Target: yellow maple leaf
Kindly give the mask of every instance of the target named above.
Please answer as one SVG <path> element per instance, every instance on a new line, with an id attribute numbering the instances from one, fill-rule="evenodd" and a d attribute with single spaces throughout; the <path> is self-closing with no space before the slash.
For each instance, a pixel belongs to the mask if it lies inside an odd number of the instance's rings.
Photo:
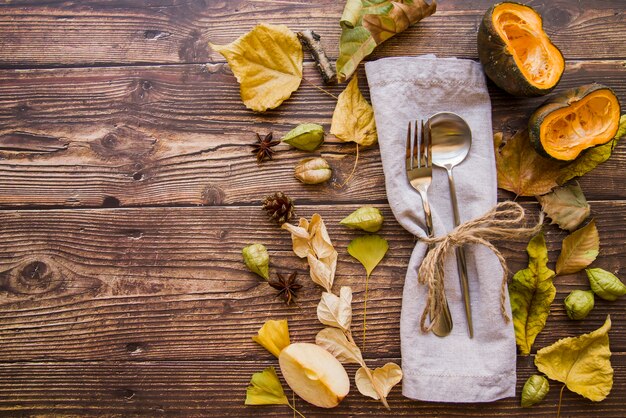
<path id="1" fill-rule="evenodd" d="M 610 315 L 606 320 L 603 326 L 593 332 L 576 337 L 562 338 L 555 343 L 538 351 L 534 361 L 539 370 L 551 379 L 564 383 L 571 390 L 595 402 L 604 400 L 610 392 L 613 384 L 613 369 L 610 362 L 610 353 L 608 332 L 611 327 Z"/>
<path id="2" fill-rule="evenodd" d="M 372 106 L 368 103 L 359 90 L 357 78 L 355 75 L 348 84 L 345 90 L 339 95 L 337 104 L 332 117 L 331 129 L 331 133 L 340 140 L 346 142 L 354 142 L 363 146 L 369 146 L 375 144 L 377 140 L 377 133 Z"/>
<path id="3" fill-rule="evenodd" d="M 302 70 L 303 54 L 302 47 L 296 35 L 284 25 L 277 25 L 259 24 L 249 32 L 228 45 L 217 45 L 209 43 L 210 47 L 224 56 L 240 85 L 240 91 L 241 97 L 246 107 L 256 111 L 263 112 L 277 107 L 293 93 L 299 86 L 302 79 Z"/>

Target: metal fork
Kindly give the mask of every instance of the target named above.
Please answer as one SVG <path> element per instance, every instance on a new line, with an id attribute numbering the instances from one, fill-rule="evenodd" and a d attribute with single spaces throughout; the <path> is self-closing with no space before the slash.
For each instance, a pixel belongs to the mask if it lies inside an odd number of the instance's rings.
<path id="1" fill-rule="evenodd" d="M 430 132 L 430 124 L 425 130 L 423 121 L 421 121 L 421 128 L 418 134 L 418 128 L 417 121 L 414 122 L 413 135 L 411 127 L 412 125 L 411 120 L 408 124 L 406 148 L 406 170 L 409 181 L 412 187 L 420 194 L 426 219 L 426 223 L 427 233 L 429 237 L 433 237 L 434 233 L 432 221 L 432 216 L 427 194 L 430 185 L 432 180 L 432 146 Z M 446 336 L 451 332 L 453 324 L 444 290 L 444 304 L 442 313 L 433 324 L 432 330 L 434 334 L 441 337 Z M 433 306 L 430 313 L 430 319 L 433 320 Z M 438 300 L 437 296 L 434 300 Z"/>

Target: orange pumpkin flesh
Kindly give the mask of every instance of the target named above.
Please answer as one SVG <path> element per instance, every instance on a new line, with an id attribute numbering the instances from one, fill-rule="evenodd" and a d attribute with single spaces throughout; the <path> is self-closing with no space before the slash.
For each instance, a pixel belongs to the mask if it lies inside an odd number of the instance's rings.
<path id="1" fill-rule="evenodd" d="M 554 87 L 558 82 L 564 70 L 565 62 L 561 53 L 552 43 L 547 35 L 543 30 L 541 17 L 531 8 L 516 3 L 501 3 L 494 8 L 492 16 L 495 30 L 505 42 L 518 67 L 528 82 L 538 89 L 548 89 Z"/>
<path id="2" fill-rule="evenodd" d="M 561 160 L 573 160 L 585 149 L 598 145 L 604 144 L 611 140 L 617 131 L 619 122 L 619 104 L 615 95 L 609 89 L 601 89 L 590 93 L 581 100 L 573 102 L 569 106 L 553 111 L 544 117 L 540 127 L 540 139 L 543 150 L 554 158 Z M 612 116 L 618 114 L 617 118 Z"/>

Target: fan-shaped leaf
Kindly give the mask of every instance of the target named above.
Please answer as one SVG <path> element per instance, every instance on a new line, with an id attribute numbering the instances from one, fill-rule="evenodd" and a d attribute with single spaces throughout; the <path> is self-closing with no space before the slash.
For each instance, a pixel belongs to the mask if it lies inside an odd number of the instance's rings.
<path id="1" fill-rule="evenodd" d="M 250 384 L 247 389 L 245 404 L 248 405 L 289 405 L 289 401 L 285 395 L 282 386 L 276 373 L 274 367 L 269 367 L 262 371 L 263 372 L 254 373 L 251 379 Z"/>

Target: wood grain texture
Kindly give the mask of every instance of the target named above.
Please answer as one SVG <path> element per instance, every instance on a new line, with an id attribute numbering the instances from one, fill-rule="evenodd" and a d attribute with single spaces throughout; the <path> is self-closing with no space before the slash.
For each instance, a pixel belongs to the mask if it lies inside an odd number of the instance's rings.
<path id="1" fill-rule="evenodd" d="M 258 204 L 265 194 L 281 189 L 296 199 L 300 216 L 322 213 L 340 255 L 335 287 L 353 286 L 355 323 L 362 321 L 364 289 L 364 269 L 346 253 L 346 245 L 360 233 L 342 228 L 337 222 L 364 202 L 377 203 L 387 220 L 380 233 L 390 242 L 390 252 L 371 276 L 368 309 L 368 343 L 364 354 L 372 366 L 400 360 L 399 325 L 403 279 L 415 240 L 394 221 L 385 194 L 378 147 L 363 151 L 356 177 L 343 190 L 330 186 L 305 187 L 292 178 L 293 165 L 307 155 L 281 146 L 276 160 L 258 166 L 249 151 L 255 132 L 283 134 L 302 122 L 322 123 L 328 131 L 335 100 L 308 84 L 323 85 L 318 73 L 305 53 L 305 83 L 279 108 L 262 115 L 246 110 L 239 96 L 239 87 L 222 56 L 208 49 L 207 41 L 227 44 L 260 22 L 286 24 L 293 30 L 309 28 L 319 32 L 331 58 L 336 58 L 343 2 L 334 0 L 80 0 L 13 0 L 0 3 L 0 416 L 293 416 L 286 407 L 243 407 L 243 399 L 251 374 L 278 362 L 250 339 L 266 319 L 289 318 L 292 340 L 312 341 L 321 327 L 314 314 L 321 290 L 308 279 L 306 264 L 292 253 L 289 235 L 268 222 Z M 579 1 L 557 0 L 530 2 L 543 16 L 546 30 L 569 62 L 559 90 L 595 81 L 611 86 L 626 104 L 626 2 L 609 0 Z M 626 408 L 626 297 L 612 303 L 597 299 L 593 313 L 583 321 L 569 321 L 562 304 L 570 290 L 589 288 L 584 272 L 555 279 L 558 293 L 545 329 L 537 338 L 535 348 L 598 328 L 610 313 L 614 324 L 610 333 L 615 382 L 611 395 L 602 403 L 593 403 L 565 390 L 562 416 L 622 417 Z M 518 358 L 518 397 L 487 404 L 445 404 L 414 402 L 402 397 L 399 385 L 390 394 L 391 412 L 358 394 L 355 388 L 339 408 L 327 411 L 297 402 L 305 416 L 555 416 L 560 386 L 554 382 L 546 401 L 530 409 L 519 408 L 519 391 L 535 369 L 532 356 Z M 381 45 L 369 59 L 427 53 L 476 59 L 476 34 L 480 19 L 493 0 L 441 0 L 436 14 Z M 581 180 L 601 236 L 601 253 L 595 264 L 625 278 L 626 190 L 622 184 L 626 165 L 626 141 L 622 141 L 609 161 Z M 240 248 L 252 242 L 265 242 L 271 254 L 271 273 L 297 271 L 304 286 L 297 306 L 288 308 L 275 298 L 275 291 L 244 268 Z M 524 125 L 530 113 L 544 98 L 514 99 L 490 84 L 495 130 L 510 134 Z M 319 152 L 334 166 L 334 182 L 342 182 L 353 165 L 353 148 L 330 137 Z M 527 260 L 524 241 L 499 242 L 512 272 L 524 267 Z M 552 226 L 545 228 L 550 258 L 555 263 L 565 233 Z M 527 202 L 523 205 L 536 215 L 538 204 Z M 362 70 L 361 89 L 369 95 Z M 336 96 L 343 86 L 328 87 Z"/>
<path id="2" fill-rule="evenodd" d="M 294 339 L 311 342 L 321 327 L 316 318 L 315 311 L 321 292 L 308 278 L 306 263 L 293 254 L 289 235 L 265 219 L 265 215 L 259 207 L 236 207 L 232 208 L 177 208 L 86 210 L 0 211 L 0 361 L 67 360 L 139 360 L 156 359 L 205 360 L 270 358 L 269 353 L 260 353 L 250 338 L 268 318 L 288 318 Z M 381 205 L 386 220 L 380 234 L 389 241 L 390 251 L 370 279 L 367 355 L 399 357 L 399 321 L 404 275 L 414 243 L 414 239 L 395 222 L 388 207 Z M 560 337 L 575 335 L 599 327 L 610 312 L 617 330 L 626 319 L 626 297 L 612 303 L 599 300 L 589 319 L 577 322 L 567 320 L 562 303 L 569 290 L 589 288 L 583 272 L 554 280 L 559 292 L 546 328 L 537 339 L 535 347 L 542 347 Z M 364 291 L 364 269 L 345 252 L 349 241 L 360 234 L 337 223 L 358 206 L 336 206 L 332 207 L 298 206 L 299 215 L 308 217 L 318 211 L 326 221 L 330 235 L 340 254 L 335 287 L 353 286 L 355 325 L 361 320 Z M 622 237 L 626 234 L 626 203 L 591 202 L 592 216 L 596 219 L 601 238 L 601 254 L 595 264 L 623 277 L 626 258 Z M 252 242 L 266 243 L 271 257 L 271 273 L 298 270 L 303 287 L 298 307 L 287 307 L 275 297 L 275 291 L 247 270 L 242 262 L 241 248 Z M 526 266 L 525 240 L 499 244 L 513 272 Z M 565 232 L 550 226 L 546 231 L 551 262 L 556 261 Z M 626 335 L 621 331 L 611 335 L 613 351 L 626 351 Z M 457 281 L 453 280 L 447 289 L 450 300 L 460 299 Z M 530 211 L 536 211 L 537 204 L 525 204 Z"/>
<path id="3" fill-rule="evenodd" d="M 255 132 L 274 132 L 278 138 L 300 123 L 322 123 L 328 131 L 336 101 L 305 82 L 281 108 L 260 115 L 246 109 L 241 102 L 238 84 L 226 64 L 38 70 L 0 70 L 0 207 L 36 206 L 77 207 L 165 205 L 227 205 L 252 203 L 269 190 L 282 190 L 297 199 L 318 203 L 385 200 L 384 180 L 377 146 L 363 151 L 357 174 L 347 187 L 340 189 L 325 185 L 311 187 L 300 184 L 293 176 L 293 168 L 300 159 L 310 155 L 281 145 L 275 161 L 258 165 L 250 152 Z M 564 89 L 595 81 L 613 87 L 622 102 L 626 103 L 626 67 L 615 61 L 582 61 L 569 64 L 559 88 Z M 626 166 L 626 143 L 622 143 L 608 162 L 580 181 L 588 199 L 626 198 L 622 172 Z M 525 126 L 528 116 L 546 98 L 514 99 L 491 85 L 494 131 L 504 130 L 507 135 Z M 354 145 L 341 143 L 330 136 L 319 152 L 334 168 L 334 182 L 342 183 L 353 167 Z M 321 86 L 320 74 L 308 63 L 304 76 Z M 338 95 L 343 87 L 332 87 L 330 91 Z M 363 75 L 361 85 L 366 95 L 368 90 Z M 15 145 L 17 135 L 22 142 L 21 149 Z"/>
<path id="4" fill-rule="evenodd" d="M 272 365 L 278 367 L 276 358 L 263 361 L 219 362 L 200 361 L 188 362 L 130 362 L 0 363 L 0 410 L 8 414 L 27 415 L 52 414 L 56 415 L 157 416 L 226 416 L 245 417 L 272 416 L 291 417 L 293 412 L 286 406 L 244 406 L 245 389 L 252 374 Z M 484 404 L 453 404 L 418 402 L 402 397 L 399 385 L 393 389 L 388 399 L 392 410 L 387 412 L 378 401 L 364 397 L 357 393 L 353 378 L 356 368 L 352 366 L 346 367 L 351 380 L 352 390 L 339 407 L 329 410 L 313 407 L 298 399 L 296 406 L 307 417 L 379 416 L 462 417 L 488 416 L 525 417 L 549 417 L 556 416 L 560 384 L 551 383 L 551 389 L 544 401 L 530 408 L 519 408 L 521 388 L 526 379 L 535 372 L 533 356 L 518 361 L 517 397 Z M 615 382 L 611 394 L 601 403 L 591 402 L 572 392 L 564 391 L 561 416 L 609 417 L 622 418 L 626 405 L 626 357 L 623 353 L 611 356 L 615 372 Z M 389 361 L 400 362 L 397 358 L 379 358 L 377 365 Z M 287 394 L 291 399 L 291 392 L 283 382 Z"/>
<path id="5" fill-rule="evenodd" d="M 29 0 L 0 4 L 0 31 L 3 35 L 3 44 L 0 50 L 0 66 L 9 67 L 86 65 L 101 64 L 189 63 L 220 62 L 224 59 L 208 48 L 208 41 L 218 44 L 229 43 L 261 22 L 287 25 L 293 30 L 313 29 L 321 35 L 330 57 L 336 58 L 341 31 L 338 23 L 345 3 L 334 0 L 257 1 L 161 0 L 68 1 L 56 0 L 41 2 Z M 626 58 L 626 45 L 623 41 L 623 34 L 626 30 L 625 8 L 623 2 L 606 0 L 592 2 L 554 1 L 533 1 L 532 5 L 543 15 L 546 31 L 568 59 L 585 59 Z M 443 56 L 476 57 L 476 32 L 484 13 L 493 1 L 446 0 L 441 2 L 436 13 L 400 35 L 385 42 L 370 58 L 374 59 L 385 56 L 414 55 L 433 53 Z"/>

